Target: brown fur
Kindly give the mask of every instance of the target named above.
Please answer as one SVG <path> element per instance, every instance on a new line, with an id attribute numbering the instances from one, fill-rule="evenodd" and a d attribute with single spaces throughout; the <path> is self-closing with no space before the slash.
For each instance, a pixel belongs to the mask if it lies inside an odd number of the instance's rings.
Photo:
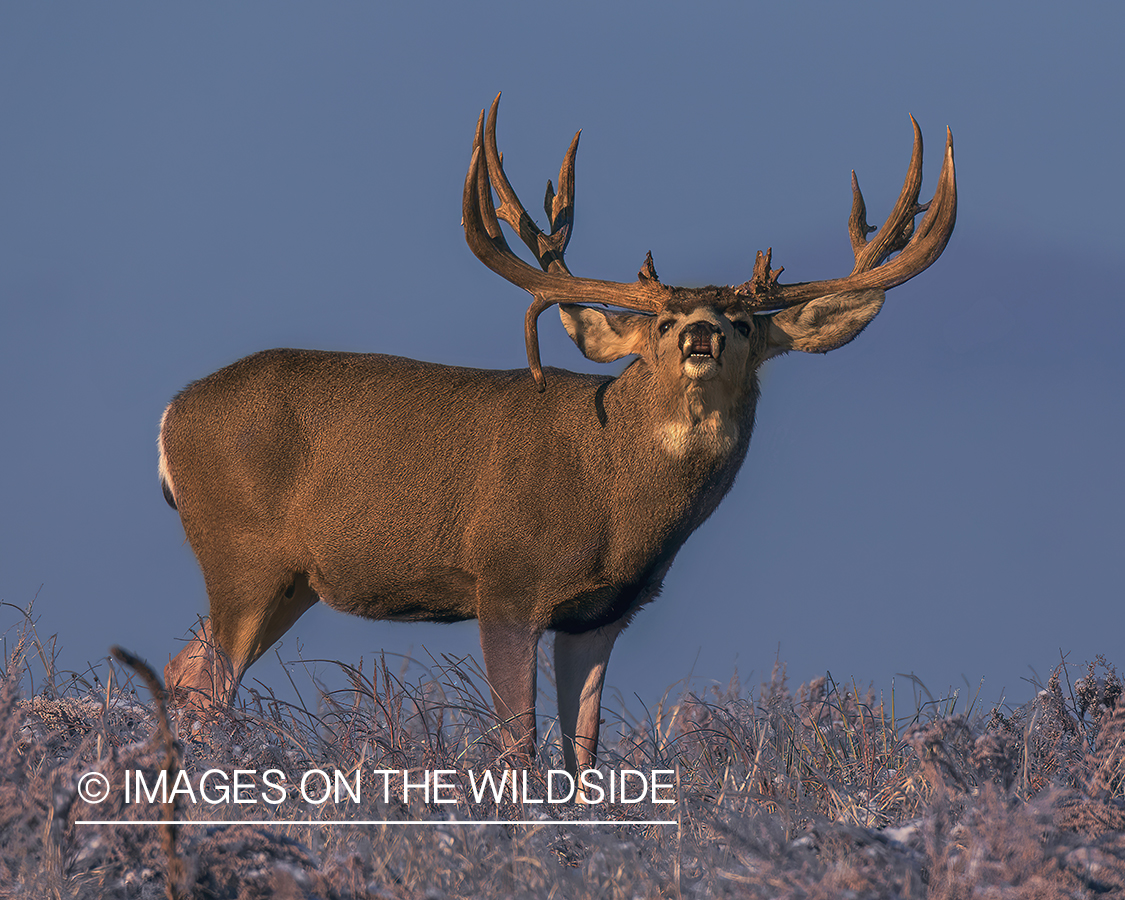
<path id="1" fill-rule="evenodd" d="M 655 597 L 676 552 L 728 492 L 748 448 L 758 391 L 757 368 L 767 357 L 817 339 L 793 324 L 797 311 L 757 318 L 706 295 L 658 317 L 603 313 L 583 307 L 564 307 L 563 317 L 579 345 L 595 359 L 640 356 L 617 380 L 551 370 L 551 390 L 539 394 L 526 370 L 503 372 L 448 367 L 387 356 L 276 349 L 248 357 L 186 388 L 163 414 L 160 466 L 203 572 L 210 601 L 210 622 L 168 666 L 165 678 L 181 700 L 193 690 L 199 703 L 230 699 L 245 671 L 318 599 L 340 610 L 373 619 L 452 621 L 476 618 L 497 712 L 522 751 L 534 747 L 536 646 L 545 630 L 558 631 L 559 706 L 569 767 L 594 761 L 604 669 L 616 636 L 640 606 Z M 881 290 L 821 300 L 830 312 L 820 320 L 866 324 L 883 303 Z M 687 357 L 680 336 L 690 327 L 711 334 L 718 352 L 711 365 Z"/>

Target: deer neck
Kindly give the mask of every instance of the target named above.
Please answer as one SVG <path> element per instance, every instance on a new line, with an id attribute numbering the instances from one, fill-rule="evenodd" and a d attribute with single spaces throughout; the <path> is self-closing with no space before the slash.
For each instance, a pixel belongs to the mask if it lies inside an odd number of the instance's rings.
<path id="1" fill-rule="evenodd" d="M 651 429 L 657 451 L 674 460 L 697 459 L 721 464 L 735 455 L 739 449 L 745 450 L 753 415 L 752 400 L 744 385 L 733 386 L 714 380 L 704 382 L 694 381 L 682 376 L 669 384 L 653 379 L 650 413 Z"/>
<path id="2" fill-rule="evenodd" d="M 638 443 L 648 443 L 659 458 L 670 464 L 687 463 L 720 466 L 729 461 L 740 461 L 746 450 L 752 428 L 758 391 L 756 376 L 751 376 L 746 383 L 734 385 L 715 380 L 700 382 L 681 376 L 674 379 L 661 379 L 639 360 L 617 379 L 622 396 L 633 410 L 641 412 L 635 426 Z"/>

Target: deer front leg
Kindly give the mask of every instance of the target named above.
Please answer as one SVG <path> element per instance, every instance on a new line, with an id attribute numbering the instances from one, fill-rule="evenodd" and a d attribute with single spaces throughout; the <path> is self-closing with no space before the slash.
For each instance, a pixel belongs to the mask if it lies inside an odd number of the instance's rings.
<path id="1" fill-rule="evenodd" d="M 623 628 L 622 624 L 614 624 L 580 634 L 557 633 L 555 639 L 555 665 L 557 685 L 559 718 L 566 770 L 573 776 L 595 764 L 601 719 L 600 715 L 602 690 L 609 657 L 617 636 Z"/>
<path id="2" fill-rule="evenodd" d="M 530 763 L 535 757 L 536 739 L 535 703 L 536 699 L 537 647 L 541 632 L 530 624 L 513 624 L 481 618 L 479 624 L 485 667 L 492 693 L 495 712 L 503 727 L 502 735 L 505 748 L 522 763 Z"/>

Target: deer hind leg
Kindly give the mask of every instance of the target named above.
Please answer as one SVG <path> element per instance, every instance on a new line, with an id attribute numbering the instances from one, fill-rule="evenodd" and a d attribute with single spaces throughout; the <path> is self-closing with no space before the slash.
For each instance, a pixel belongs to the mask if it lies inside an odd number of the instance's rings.
<path id="1" fill-rule="evenodd" d="M 234 586 L 213 578 L 208 579 L 211 613 L 191 640 L 165 668 L 165 680 L 175 702 L 203 708 L 231 701 L 246 670 L 281 637 L 318 598 L 304 575 L 273 576 L 269 581 L 246 576 L 245 572 Z M 256 599 L 263 596 L 271 598 L 266 604 L 258 603 Z"/>
<path id="2" fill-rule="evenodd" d="M 623 625 L 617 623 L 580 634 L 556 633 L 554 646 L 559 718 L 565 766 L 571 776 L 595 765 L 601 718 L 601 698 L 609 656 Z"/>
<path id="3" fill-rule="evenodd" d="M 536 729 L 535 712 L 538 642 L 541 632 L 532 625 L 503 623 L 480 618 L 481 641 L 486 671 L 492 692 L 494 709 L 503 727 L 502 734 L 504 746 L 520 763 L 529 763 L 535 758 L 536 744 Z"/>

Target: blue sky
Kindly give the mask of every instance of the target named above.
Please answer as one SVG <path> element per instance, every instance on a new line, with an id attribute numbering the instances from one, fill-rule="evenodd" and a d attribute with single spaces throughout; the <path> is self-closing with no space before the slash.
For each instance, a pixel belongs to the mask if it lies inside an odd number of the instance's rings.
<path id="1" fill-rule="evenodd" d="M 755 251 L 770 246 L 791 281 L 834 277 L 848 271 L 849 170 L 857 169 L 874 223 L 890 209 L 909 160 L 911 112 L 927 136 L 925 198 L 933 189 L 945 126 L 955 133 L 960 201 L 957 229 L 942 259 L 923 276 L 891 292 L 881 315 L 855 343 L 824 357 L 792 356 L 768 364 L 754 441 L 735 490 L 680 554 L 662 594 L 619 639 L 607 680 L 635 710 L 690 674 L 697 689 L 739 673 L 754 684 L 781 658 L 795 683 L 823 674 L 887 689 L 896 673 L 915 672 L 935 692 L 984 680 L 984 701 L 1028 699 L 1033 667 L 1044 679 L 1062 652 L 1079 664 L 1101 652 L 1121 665 L 1125 507 L 1121 285 L 1122 7 L 1117 4 L 987 4 L 577 4 L 560 14 L 538 4 L 5 4 L 0 13 L 0 393 L 0 601 L 35 608 L 40 636 L 58 635 L 59 664 L 82 671 L 117 642 L 161 665 L 206 604 L 201 576 L 156 482 L 155 430 L 164 405 L 183 385 L 253 351 L 279 345 L 382 352 L 488 368 L 522 367 L 524 295 L 476 262 L 460 234 L 460 194 L 477 113 L 503 89 L 500 141 L 510 178 L 532 210 L 578 127 L 577 221 L 567 260 L 578 275 L 630 281 L 650 249 L 667 284 L 739 283 L 749 276 Z M 364 623 L 318 607 L 287 635 L 280 655 L 368 660 L 378 652 L 480 654 L 475 627 Z M 593 371 L 551 315 L 540 325 L 544 363 Z M 281 690 L 285 675 L 263 660 L 250 674 Z M 13 610 L 0 608 L 0 626 L 19 621 Z"/>

